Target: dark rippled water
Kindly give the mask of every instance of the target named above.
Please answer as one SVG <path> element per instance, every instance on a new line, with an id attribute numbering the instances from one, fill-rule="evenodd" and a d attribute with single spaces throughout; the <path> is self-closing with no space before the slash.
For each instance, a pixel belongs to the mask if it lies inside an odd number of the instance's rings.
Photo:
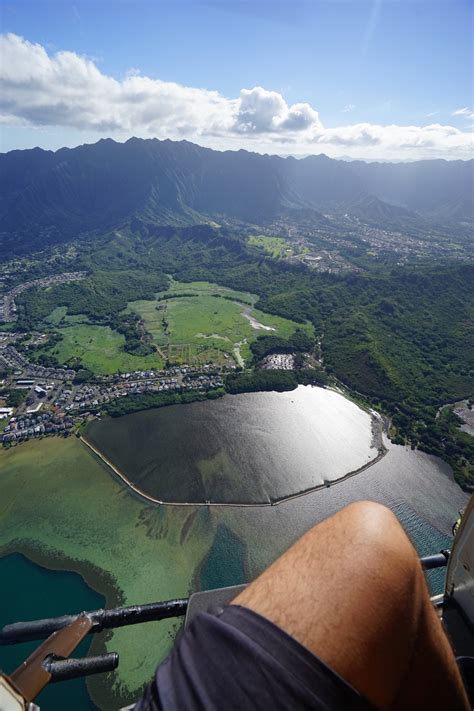
<path id="1" fill-rule="evenodd" d="M 394 511 L 422 556 L 451 546 L 450 527 L 468 498 L 455 483 L 447 465 L 437 458 L 386 442 L 389 453 L 374 465 L 344 481 L 334 480 L 372 459 L 370 417 L 340 395 L 319 389 L 301 388 L 295 393 L 264 393 L 227 397 L 222 400 L 156 410 L 99 423 L 93 427 L 90 439 L 142 487 L 160 497 L 195 501 L 238 496 L 268 502 L 269 498 L 288 494 L 332 478 L 332 485 L 275 506 L 200 508 L 215 533 L 213 542 L 194 582 L 203 589 L 241 583 L 253 578 L 307 529 L 355 500 L 369 499 L 385 504 Z M 99 607 L 103 601 L 73 573 L 51 573 L 16 555 L 0 559 L 0 571 L 8 596 L 0 622 L 58 614 L 83 609 Z M 58 694 L 44 706 L 53 709 L 93 709 L 82 680 L 71 694 L 74 682 L 53 687 L 45 693 Z M 429 578 L 434 593 L 442 591 L 444 571 L 434 571 Z M 7 648 L 3 663 L 8 672 L 19 660 L 11 658 L 13 648 Z M 347 595 L 351 594 L 351 580 L 347 581 Z"/>
<path id="2" fill-rule="evenodd" d="M 367 499 L 383 503 L 394 510 L 422 556 L 451 546 L 451 527 L 468 498 L 454 482 L 449 466 L 437 458 L 385 441 L 389 452 L 380 461 L 345 481 L 335 480 L 373 458 L 377 452 L 371 447 L 370 416 L 351 402 L 336 393 L 317 388 L 300 388 L 290 393 L 259 393 L 225 397 L 221 400 L 149 411 L 95 424 L 88 435 L 92 442 L 145 491 L 165 500 L 224 501 L 263 501 L 287 495 L 331 479 L 331 485 L 272 507 L 242 508 L 211 507 L 211 520 L 216 529 L 216 539 L 201 576 L 202 587 L 214 587 L 241 581 L 243 569 L 252 577 L 310 527 L 353 501 Z M 440 571 L 430 575 L 434 590 L 441 591 L 444 573 Z M 239 536 L 238 545 L 229 545 L 228 526 Z"/>
<path id="3" fill-rule="evenodd" d="M 268 503 L 331 481 L 361 467 L 376 457 L 378 451 L 371 446 L 371 417 L 347 399 L 330 390 L 300 386 L 297 390 L 285 393 L 255 393 L 224 397 L 217 401 L 208 401 L 147 411 L 94 423 L 87 432 L 87 439 L 145 492 L 161 500 L 176 502 L 233 502 Z"/>

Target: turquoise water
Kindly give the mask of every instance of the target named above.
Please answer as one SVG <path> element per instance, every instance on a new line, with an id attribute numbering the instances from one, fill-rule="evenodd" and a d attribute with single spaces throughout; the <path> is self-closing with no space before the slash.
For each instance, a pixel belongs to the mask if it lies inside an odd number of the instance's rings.
<path id="1" fill-rule="evenodd" d="M 201 569 L 200 578 L 201 590 L 207 590 L 234 585 L 244 584 L 248 581 L 245 569 L 245 547 L 240 539 L 225 525 L 219 525 L 212 545 Z"/>
<path id="2" fill-rule="evenodd" d="M 403 527 L 415 546 L 420 557 L 431 555 L 439 552 L 444 549 L 451 549 L 453 541 L 452 537 L 445 535 L 419 517 L 419 515 L 405 503 L 399 503 L 392 507 L 394 511 Z M 427 579 L 430 590 L 432 594 L 438 594 L 444 591 L 446 568 L 440 568 L 427 571 Z"/>
<path id="3" fill-rule="evenodd" d="M 32 562 L 21 554 L 12 554 L 0 559 L 1 602 L 0 609 L 0 627 L 12 622 L 55 616 L 100 608 L 104 606 L 104 598 L 90 588 L 78 574 L 70 572 L 48 570 Z M 35 700 L 44 711 L 97 711 L 88 694 L 84 678 L 48 685 Z M 0 668 L 7 673 L 11 672 L 34 651 L 41 642 L 31 642 L 12 646 L 0 646 Z M 91 637 L 87 637 L 75 651 L 73 656 L 86 656 L 91 642 Z"/>
<path id="4" fill-rule="evenodd" d="M 212 527 L 213 539 L 204 562 L 196 561 L 195 588 L 207 589 L 246 582 L 258 574 L 306 530 L 353 501 L 367 499 L 385 504 L 395 512 L 421 556 L 452 546 L 451 527 L 468 498 L 454 481 L 448 466 L 439 459 L 386 442 L 389 452 L 380 461 L 353 477 L 275 506 L 251 507 L 215 507 L 195 509 L 203 525 Z M 338 461 L 352 468 L 353 437 L 346 438 L 347 429 L 340 427 L 329 451 L 318 450 L 318 458 L 310 458 L 307 474 L 304 465 L 308 454 L 293 427 L 304 418 L 309 406 L 306 398 L 298 405 L 293 394 L 252 394 L 251 403 L 243 396 L 177 408 L 175 414 L 171 407 L 160 411 L 160 417 L 171 413 L 170 423 L 159 420 L 163 428 L 150 427 L 151 421 L 133 416 L 122 418 L 118 440 L 130 456 L 133 452 L 128 424 L 144 447 L 140 464 L 145 464 L 142 484 L 152 481 L 157 485 L 165 481 L 159 474 L 165 463 L 163 458 L 176 456 L 187 467 L 182 471 L 198 471 L 203 490 L 194 492 L 208 499 L 219 493 L 224 498 L 229 495 L 227 484 L 237 485 L 249 492 L 254 484 L 260 489 L 256 500 L 269 500 L 271 491 L 274 496 L 300 490 L 317 476 L 325 475 L 324 461 L 333 475 Z M 0 625 L 10 622 L 103 607 L 103 599 L 88 587 L 77 574 L 52 572 L 35 565 L 19 554 L 0 559 L 1 590 Z M 40 698 L 46 711 L 94 709 L 83 680 L 53 685 Z M 145 443 L 137 425 L 145 427 L 147 439 L 168 432 L 180 413 L 188 419 L 172 432 L 174 438 L 156 460 L 157 443 Z M 24 659 L 34 646 L 0 648 L 0 665 L 8 672 Z M 316 398 L 312 420 L 316 431 L 326 415 L 326 408 Z M 429 574 L 432 593 L 443 589 L 444 570 L 437 570 Z M 226 423 L 226 452 L 216 451 L 216 441 L 222 422 Z M 198 436 L 201 457 L 197 463 L 193 459 L 192 437 Z M 238 447 L 232 442 L 233 426 L 241 432 L 242 439 Z M 370 425 L 366 418 L 365 450 L 369 450 Z M 177 434 L 185 430 L 189 433 L 185 448 Z M 359 421 L 346 423 L 353 432 L 357 432 Z M 178 489 L 187 482 L 182 478 L 174 482 Z M 285 419 L 276 412 L 281 401 Z M 173 479 L 167 475 L 166 487 L 172 487 Z M 226 411 L 213 409 L 222 402 Z M 159 533 L 166 539 L 168 530 Z M 233 475 L 221 478 L 220 473 Z M 294 470 L 293 461 L 300 462 Z"/>

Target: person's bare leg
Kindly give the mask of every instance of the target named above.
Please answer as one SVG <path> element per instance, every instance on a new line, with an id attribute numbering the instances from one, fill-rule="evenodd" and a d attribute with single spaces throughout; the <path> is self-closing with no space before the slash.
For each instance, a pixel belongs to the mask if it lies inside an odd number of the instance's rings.
<path id="1" fill-rule="evenodd" d="M 381 709 L 448 709 L 452 711 L 469 709 L 466 693 L 449 643 L 430 601 L 422 569 L 415 551 L 393 513 L 381 505 L 369 502 L 360 502 L 351 505 L 313 528 L 239 595 L 232 603 L 249 608 L 271 620 L 303 644 Z"/>

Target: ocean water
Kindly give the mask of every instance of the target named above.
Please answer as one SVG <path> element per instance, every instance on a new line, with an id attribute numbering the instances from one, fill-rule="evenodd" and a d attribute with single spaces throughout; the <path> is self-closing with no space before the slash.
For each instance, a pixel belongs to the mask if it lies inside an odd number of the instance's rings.
<path id="1" fill-rule="evenodd" d="M 16 553 L 0 558 L 1 601 L 0 608 L 0 628 L 8 623 L 97 609 L 104 606 L 104 598 L 88 586 L 78 574 L 69 572 L 49 570 L 34 563 L 22 555 Z M 98 711 L 88 694 L 84 679 L 76 679 L 48 685 L 36 699 L 36 703 L 46 711 Z M 31 642 L 10 646 L 0 646 L 0 668 L 7 673 L 11 673 L 19 665 L 38 647 L 41 642 Z M 91 636 L 85 638 L 72 655 L 77 657 L 86 656 L 91 643 Z"/>
<path id="2" fill-rule="evenodd" d="M 253 578 L 306 530 L 353 501 L 368 499 L 389 506 L 397 515 L 421 556 L 452 546 L 451 527 L 468 498 L 455 483 L 448 466 L 439 459 L 386 441 L 387 455 L 351 478 L 339 481 L 335 479 L 374 457 L 369 415 L 334 392 L 334 402 L 320 397 L 321 388 L 304 388 L 295 393 L 258 393 L 140 413 L 104 423 L 98 434 L 109 442 L 107 456 L 116 457 L 114 446 L 121 452 L 123 467 L 135 467 L 136 481 L 157 493 L 167 489 L 170 498 L 194 496 L 232 500 L 234 488 L 240 496 L 251 496 L 267 505 L 250 507 L 230 506 L 189 507 L 189 516 L 195 511 L 206 531 L 212 531 L 212 540 L 204 560 L 194 561 L 193 590 L 243 583 Z M 0 624 L 103 607 L 103 598 L 88 587 L 78 574 L 46 570 L 17 554 L 0 559 L 2 590 Z M 44 708 L 50 711 L 94 709 L 83 680 L 53 685 L 45 691 Z M 0 647 L 0 663 L 8 673 L 31 652 L 31 648 Z M 327 480 L 330 485 L 270 507 L 270 500 L 305 489 L 311 482 Z M 161 536 L 176 545 L 177 561 L 180 546 L 192 545 L 192 538 L 178 537 L 165 527 Z M 444 569 L 429 574 L 432 593 L 442 592 Z M 171 475 L 165 465 L 174 459 L 183 465 L 186 477 L 175 466 Z M 325 449 L 321 446 L 321 432 L 326 432 L 331 444 Z M 103 476 L 115 478 L 113 472 L 103 469 Z M 121 482 L 124 498 L 132 495 Z M 306 420 L 312 423 L 309 431 L 301 423 Z M 195 477 L 186 489 L 187 476 Z"/>

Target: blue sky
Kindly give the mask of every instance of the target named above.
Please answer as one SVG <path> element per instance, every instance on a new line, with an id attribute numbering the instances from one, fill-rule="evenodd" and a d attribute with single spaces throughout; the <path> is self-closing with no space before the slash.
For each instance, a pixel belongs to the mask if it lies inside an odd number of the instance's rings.
<path id="1" fill-rule="evenodd" d="M 184 138 L 218 148 L 240 148 L 283 153 L 324 153 L 368 158 L 467 157 L 472 153 L 473 98 L 472 0 L 340 0 L 196 1 L 69 0 L 1 2 L 1 34 L 11 38 L 2 48 L 0 74 L 8 93 L 2 109 L 1 151 L 38 145 L 51 148 L 92 141 L 105 134 L 122 141 L 132 135 Z M 57 61 L 57 52 L 67 52 L 67 62 Z M 85 107 L 83 119 L 72 115 Z"/>

